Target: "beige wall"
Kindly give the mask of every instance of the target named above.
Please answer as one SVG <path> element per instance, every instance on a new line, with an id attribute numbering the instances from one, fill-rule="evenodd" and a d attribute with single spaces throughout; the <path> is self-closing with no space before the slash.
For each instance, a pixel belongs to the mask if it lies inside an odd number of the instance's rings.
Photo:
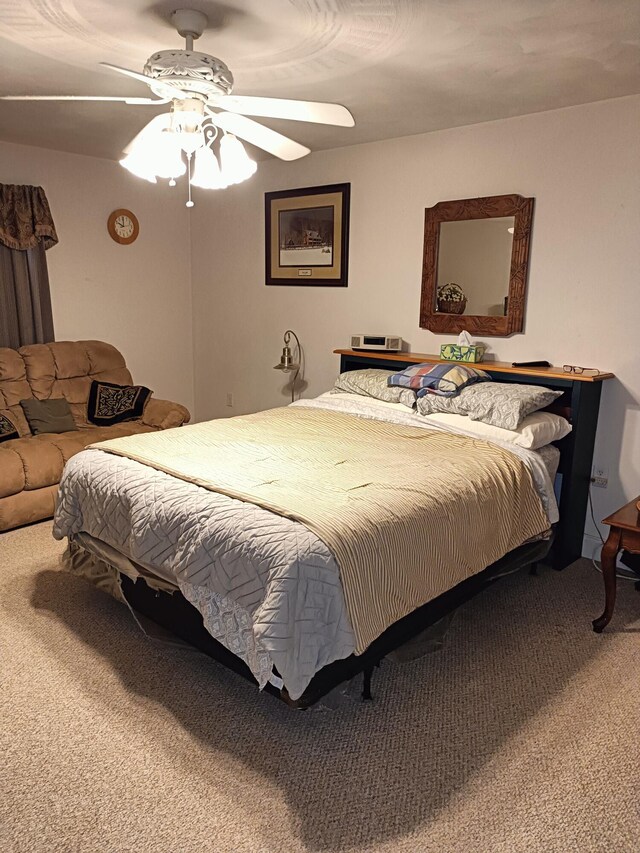
<path id="1" fill-rule="evenodd" d="M 47 252 L 56 339 L 100 339 L 112 343 L 123 352 L 135 380 L 152 388 L 157 396 L 181 402 L 193 410 L 193 370 L 189 218 L 180 187 L 154 186 L 131 176 L 117 162 L 0 142 L 0 182 L 42 185 L 47 193 L 60 242 Z M 130 246 L 117 245 L 107 234 L 106 223 L 111 210 L 122 207 L 132 210 L 140 221 L 140 237 Z"/>
<path id="2" fill-rule="evenodd" d="M 418 327 L 424 208 L 442 200 L 508 193 L 536 197 L 525 334 L 488 340 L 493 355 L 502 361 L 544 359 L 612 370 L 619 377 L 604 388 L 595 459 L 609 471 L 609 489 L 594 491 L 595 514 L 599 517 L 640 492 L 640 288 L 638 284 L 638 235 L 640 231 L 640 96 L 630 97 L 435 133 L 315 153 L 297 163 L 262 162 L 250 182 L 218 193 L 199 193 L 192 214 L 192 256 L 196 398 L 200 419 L 236 414 L 286 403 L 282 374 L 271 370 L 280 354 L 282 332 L 289 326 L 299 333 L 307 355 L 306 397 L 330 389 L 339 367 L 333 348 L 347 345 L 351 332 L 400 333 L 416 352 L 434 352 L 452 336 L 437 336 Z M 264 191 L 345 181 L 352 184 L 350 277 L 348 289 L 264 286 Z M 234 394 L 234 409 L 224 406 L 227 392 Z"/>

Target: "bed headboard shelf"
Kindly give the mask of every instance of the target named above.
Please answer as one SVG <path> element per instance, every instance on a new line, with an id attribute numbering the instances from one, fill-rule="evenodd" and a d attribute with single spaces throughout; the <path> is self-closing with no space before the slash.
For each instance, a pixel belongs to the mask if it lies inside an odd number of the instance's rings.
<path id="1" fill-rule="evenodd" d="M 538 377 L 555 380 L 564 379 L 569 381 L 592 382 L 598 382 L 615 377 L 612 373 L 602 372 L 595 376 L 586 376 L 582 374 L 566 373 L 562 367 L 538 368 L 517 368 L 506 362 L 488 361 L 475 364 L 469 364 L 465 366 L 477 367 L 490 373 L 518 374 L 518 376 Z M 438 363 L 457 364 L 462 362 L 443 361 L 436 355 L 429 354 L 401 352 L 384 354 L 379 351 L 366 351 L 346 349 L 336 349 L 333 353 L 351 357 L 361 357 L 367 359 L 381 359 L 392 362 L 402 362 L 406 365 L 418 363 Z M 499 381 L 508 381 L 506 377 Z"/>
<path id="2" fill-rule="evenodd" d="M 557 525 L 552 554 L 552 563 L 555 568 L 565 568 L 581 556 L 592 467 L 592 463 L 602 384 L 604 380 L 615 378 L 612 373 L 603 372 L 593 376 L 564 372 L 563 367 L 537 368 L 516 368 L 505 362 L 482 362 L 476 366 L 490 374 L 495 381 L 537 384 L 564 392 L 553 409 L 559 410 L 572 422 L 573 432 L 556 444 L 561 452 L 559 472 L 562 478 L 559 504 L 560 520 Z M 340 355 L 340 372 L 368 368 L 400 370 L 417 363 L 444 363 L 438 356 L 418 353 L 386 353 L 336 349 L 334 353 Z"/>

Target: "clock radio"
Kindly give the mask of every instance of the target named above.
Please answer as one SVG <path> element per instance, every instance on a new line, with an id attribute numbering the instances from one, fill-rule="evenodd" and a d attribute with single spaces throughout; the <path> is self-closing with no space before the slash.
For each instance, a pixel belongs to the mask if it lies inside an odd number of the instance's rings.
<path id="1" fill-rule="evenodd" d="M 356 334 L 351 336 L 351 348 L 355 350 L 378 350 L 392 352 L 396 352 L 401 350 L 402 342 L 401 336 L 378 335 Z"/>

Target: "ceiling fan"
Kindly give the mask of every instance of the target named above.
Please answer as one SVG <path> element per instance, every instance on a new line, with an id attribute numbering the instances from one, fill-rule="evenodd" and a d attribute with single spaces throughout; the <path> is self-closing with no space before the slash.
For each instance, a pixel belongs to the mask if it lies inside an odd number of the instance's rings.
<path id="1" fill-rule="evenodd" d="M 192 207 L 191 185 L 214 189 L 245 180 L 256 171 L 256 163 L 250 159 L 238 137 L 285 161 L 295 160 L 311 152 L 309 148 L 247 117 L 256 116 L 349 127 L 356 124 L 349 110 L 339 104 L 261 97 L 233 95 L 233 75 L 225 63 L 217 57 L 193 50 L 193 42 L 203 34 L 208 22 L 206 16 L 198 10 L 178 9 L 171 14 L 172 23 L 186 42 L 185 49 L 157 51 L 147 60 L 142 73 L 103 62 L 106 68 L 146 83 L 155 97 L 151 98 L 138 97 L 19 95 L 2 96 L 2 100 L 39 101 L 114 101 L 136 106 L 171 104 L 170 111 L 154 117 L 126 147 L 121 164 L 138 176 L 155 183 L 158 178 L 168 178 L 173 186 L 177 177 L 189 170 L 189 199 L 186 206 Z M 219 138 L 220 164 L 211 146 Z"/>

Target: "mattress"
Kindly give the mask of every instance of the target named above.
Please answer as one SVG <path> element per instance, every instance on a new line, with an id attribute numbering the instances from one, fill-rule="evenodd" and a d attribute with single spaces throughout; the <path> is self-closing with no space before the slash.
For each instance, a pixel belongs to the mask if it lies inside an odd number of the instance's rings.
<path id="1" fill-rule="evenodd" d="M 315 673 L 328 664 L 354 653 L 355 644 L 336 561 L 324 543 L 304 525 L 251 504 L 213 492 L 136 462 L 94 449 L 80 453 L 67 464 L 60 488 L 60 497 L 54 524 L 54 536 L 78 541 L 81 534 L 103 543 L 151 572 L 173 580 L 182 593 L 201 613 L 208 631 L 247 663 L 262 687 L 272 678 L 275 666 L 293 700 L 300 697 Z M 430 428 L 419 415 L 402 406 L 349 395 L 324 395 L 314 400 L 301 401 L 292 405 L 328 408 L 365 417 Z M 558 519 L 551 481 L 540 454 L 509 447 L 527 466 L 551 523 Z"/>
<path id="2" fill-rule="evenodd" d="M 548 474 L 550 482 L 554 483 L 558 470 L 560 459 L 560 452 L 558 448 L 552 444 L 541 447 L 535 451 L 534 451 L 540 458 Z"/>

